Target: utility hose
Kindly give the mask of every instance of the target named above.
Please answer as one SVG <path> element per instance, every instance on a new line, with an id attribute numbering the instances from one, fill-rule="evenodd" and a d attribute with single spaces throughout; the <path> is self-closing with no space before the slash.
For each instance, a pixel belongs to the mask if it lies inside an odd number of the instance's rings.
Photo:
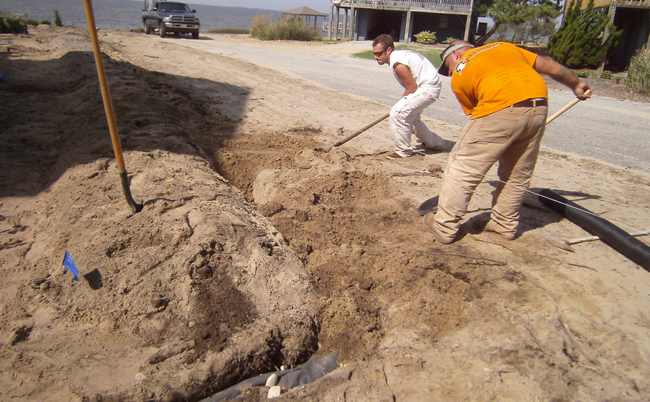
<path id="1" fill-rule="evenodd" d="M 632 236 L 622 229 L 608 221 L 591 213 L 592 212 L 548 189 L 543 189 L 538 194 L 544 197 L 538 197 L 543 204 L 550 209 L 560 214 L 593 235 L 598 237 L 605 243 L 629 259 L 650 272 L 650 247 Z"/>

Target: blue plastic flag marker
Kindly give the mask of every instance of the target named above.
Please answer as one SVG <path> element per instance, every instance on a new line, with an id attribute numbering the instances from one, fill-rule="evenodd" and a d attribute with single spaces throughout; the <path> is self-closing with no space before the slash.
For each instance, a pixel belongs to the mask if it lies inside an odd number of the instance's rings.
<path id="1" fill-rule="evenodd" d="M 72 257 L 68 252 L 69 251 L 65 251 L 64 255 L 63 264 L 66 270 L 70 272 L 73 276 L 73 280 L 78 281 L 79 273 L 78 269 Z"/>

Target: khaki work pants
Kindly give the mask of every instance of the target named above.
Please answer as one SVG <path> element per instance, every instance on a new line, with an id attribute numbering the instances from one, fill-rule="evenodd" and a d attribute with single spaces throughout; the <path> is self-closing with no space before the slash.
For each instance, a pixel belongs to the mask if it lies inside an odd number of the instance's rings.
<path id="1" fill-rule="evenodd" d="M 434 219 L 434 228 L 441 237 L 451 240 L 455 238 L 475 188 L 483 179 L 485 174 L 495 162 L 499 162 L 498 175 L 501 180 L 493 194 L 491 221 L 491 228 L 498 232 L 514 236 L 519 222 L 519 210 L 533 173 L 544 131 L 547 112 L 547 106 L 536 107 L 510 107 L 484 117 L 473 120 L 466 126 L 461 136 L 450 154 L 440 191 L 438 209 Z"/>
<path id="2" fill-rule="evenodd" d="M 411 144 L 411 136 L 413 132 L 425 148 L 435 149 L 444 146 L 444 140 L 433 132 L 422 122 L 421 117 L 422 111 L 437 100 L 440 94 L 441 88 L 441 83 L 438 79 L 436 82 L 424 83 L 413 93 L 401 98 L 391 109 L 389 121 L 394 138 L 395 149 L 395 153 L 403 157 L 407 157 L 413 154 L 416 149 Z"/>

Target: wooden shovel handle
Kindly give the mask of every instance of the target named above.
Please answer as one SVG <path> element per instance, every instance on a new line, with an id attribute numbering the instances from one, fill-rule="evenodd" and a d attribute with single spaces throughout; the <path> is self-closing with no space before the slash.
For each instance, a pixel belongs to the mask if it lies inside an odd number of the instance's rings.
<path id="1" fill-rule="evenodd" d="M 351 140 L 364 132 L 370 128 L 378 124 L 383 121 L 389 117 L 389 114 L 386 114 L 381 117 L 367 125 L 350 135 L 334 143 L 333 147 L 336 147 L 341 145 Z"/>
<path id="2" fill-rule="evenodd" d="M 572 108 L 578 103 L 582 100 L 578 98 L 576 98 L 568 103 L 559 110 L 549 117 L 548 117 L 546 121 L 546 125 L 550 124 L 550 123 L 564 113 Z M 590 94 L 592 92 L 589 90 L 585 92 L 585 96 L 586 95 Z"/>

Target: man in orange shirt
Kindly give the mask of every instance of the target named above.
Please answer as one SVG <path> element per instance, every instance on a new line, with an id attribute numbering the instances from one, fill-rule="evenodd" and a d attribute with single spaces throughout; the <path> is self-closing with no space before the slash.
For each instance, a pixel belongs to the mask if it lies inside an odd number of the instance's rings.
<path id="1" fill-rule="evenodd" d="M 548 57 L 537 55 L 508 43 L 492 43 L 477 48 L 464 41 L 455 41 L 441 53 L 442 63 L 438 73 L 451 77 L 451 87 L 464 111 L 471 119 L 451 152 L 440 192 L 437 212 L 434 219 L 433 233 L 439 242 L 446 244 L 456 241 L 462 220 L 474 190 L 494 163 L 499 161 L 498 174 L 500 182 L 493 194 L 492 213 L 485 229 L 499 234 L 508 239 L 516 238 L 519 219 L 519 210 L 534 169 L 547 116 L 547 88 L 544 80 L 540 74 L 545 74 L 572 89 L 578 98 L 585 99 L 589 97 L 590 86 L 569 70 Z"/>

